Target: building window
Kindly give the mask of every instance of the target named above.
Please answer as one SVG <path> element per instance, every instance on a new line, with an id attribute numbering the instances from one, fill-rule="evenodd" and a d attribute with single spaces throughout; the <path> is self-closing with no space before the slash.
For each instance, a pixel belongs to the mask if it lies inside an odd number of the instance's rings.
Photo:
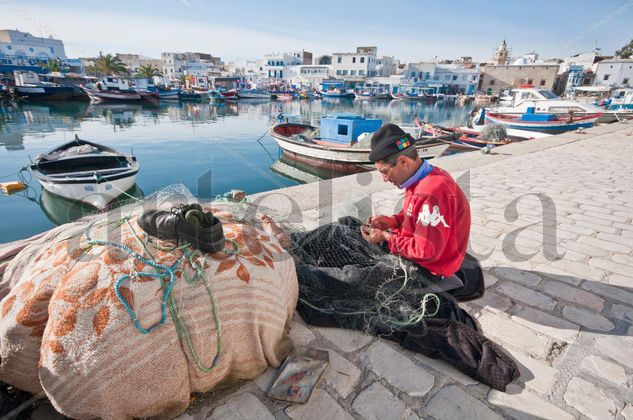
<path id="1" fill-rule="evenodd" d="M 341 73 L 341 70 L 336 70 L 336 74 L 339 75 L 341 75 L 342 71 Z"/>
<path id="2" fill-rule="evenodd" d="M 603 78 L 604 81 L 607 81 L 608 80 L 610 76 L 609 74 L 605 74 Z"/>
<path id="3" fill-rule="evenodd" d="M 360 63 L 364 63 L 365 59 L 364 57 L 360 57 Z"/>
<path id="4" fill-rule="evenodd" d="M 351 70 L 350 73 L 350 75 L 355 76 L 356 74 L 356 70 Z"/>
<path id="5" fill-rule="evenodd" d="M 622 84 L 627 85 L 628 85 L 629 81 L 629 79 L 628 78 L 624 78 L 622 82 Z"/>
<path id="6" fill-rule="evenodd" d="M 545 79 L 541 79 L 540 82 L 540 86 L 545 86 L 546 82 L 546 81 Z"/>
<path id="7" fill-rule="evenodd" d="M 348 71 L 347 70 L 343 70 L 342 73 L 342 75 L 347 75 L 348 73 Z"/>
<path id="8" fill-rule="evenodd" d="M 337 57 L 337 63 L 341 63 L 342 61 L 342 57 L 338 56 L 340 57 Z"/>
<path id="9" fill-rule="evenodd" d="M 352 63 L 356 63 L 356 57 L 352 57 Z"/>
<path id="10" fill-rule="evenodd" d="M 457 75 L 453 75 L 452 78 L 453 81 L 455 81 L 459 78 L 458 77 Z"/>
<path id="11" fill-rule="evenodd" d="M 490 80 L 489 85 L 492 86 L 495 84 L 495 80 Z"/>
<path id="12" fill-rule="evenodd" d="M 527 83 L 528 85 L 532 85 L 533 84 L 533 80 L 531 79 L 527 79 Z"/>
<path id="13" fill-rule="evenodd" d="M 359 74 L 360 76 L 364 76 L 364 70 L 359 70 Z M 626 84 L 628 82 L 623 82 Z M 628 81 L 628 79 L 624 79 L 626 80 Z"/>

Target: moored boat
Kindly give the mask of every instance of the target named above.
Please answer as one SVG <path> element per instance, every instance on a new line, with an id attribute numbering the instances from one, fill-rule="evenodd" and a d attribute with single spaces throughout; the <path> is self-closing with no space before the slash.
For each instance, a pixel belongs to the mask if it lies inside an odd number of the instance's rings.
<path id="1" fill-rule="evenodd" d="M 69 100 L 73 95 L 73 88 L 59 85 L 55 83 L 41 81 L 36 73 L 29 71 L 14 71 L 15 83 L 13 90 L 13 94 L 18 97 L 23 97 L 29 100 Z"/>
<path id="2" fill-rule="evenodd" d="M 73 200 L 85 202 L 99 209 L 103 209 L 114 199 L 134 186 L 137 174 L 140 168 L 139 164 L 134 156 L 124 154 L 106 146 L 80 139 L 76 137 L 73 141 L 63 144 L 36 158 L 35 162 L 29 166 L 29 170 L 40 183 L 44 189 L 59 196 Z"/>
<path id="3" fill-rule="evenodd" d="M 250 89 L 248 90 L 241 90 L 237 92 L 237 94 L 238 98 L 243 99 L 271 99 L 271 93 L 257 89 Z"/>
<path id="4" fill-rule="evenodd" d="M 239 99 L 236 89 L 230 89 L 232 90 L 219 91 L 220 95 L 225 99 Z"/>
<path id="5" fill-rule="evenodd" d="M 601 113 L 589 114 L 581 116 L 575 116 L 572 114 L 566 117 L 561 117 L 555 114 L 549 114 L 543 113 L 537 114 L 532 111 L 521 115 L 507 114 L 488 112 L 485 115 L 486 124 L 500 124 L 512 129 L 526 130 L 550 133 L 560 133 L 573 130 L 580 128 L 591 128 L 601 115 Z"/>
<path id="6" fill-rule="evenodd" d="M 81 89 L 87 94 L 92 102 L 105 102 L 138 101 L 142 99 L 142 97 L 140 93 L 133 91 L 105 90 L 90 89 L 82 85 L 81 84 Z"/>
<path id="7" fill-rule="evenodd" d="M 278 124 L 270 128 L 269 132 L 276 141 L 286 157 L 319 168 L 345 173 L 356 173 L 370 170 L 372 163 L 369 159 L 370 145 L 370 133 L 378 129 L 382 124 L 382 120 L 365 120 L 361 117 L 344 116 L 333 118 L 322 118 L 320 129 L 311 125 L 296 123 L 286 123 Z M 434 139 L 421 139 L 416 142 L 416 147 L 420 156 L 426 160 L 442 154 L 450 146 L 447 142 Z M 330 128 L 334 128 L 337 133 L 345 132 L 345 134 L 332 135 Z M 348 130 L 339 130 L 340 126 L 345 126 Z"/>
<path id="8" fill-rule="evenodd" d="M 178 96 L 181 101 L 209 101 L 210 97 L 208 93 L 206 92 L 198 92 L 191 90 L 187 90 L 189 91 L 179 91 Z"/>

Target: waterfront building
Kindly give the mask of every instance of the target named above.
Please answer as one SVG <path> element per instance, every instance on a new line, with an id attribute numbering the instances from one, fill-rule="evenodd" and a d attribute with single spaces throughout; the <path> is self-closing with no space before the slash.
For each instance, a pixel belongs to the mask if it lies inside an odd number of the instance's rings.
<path id="1" fill-rule="evenodd" d="M 633 59 L 608 59 L 596 63 L 595 68 L 595 79 L 594 84 L 600 86 L 625 87 L 633 87 Z"/>
<path id="2" fill-rule="evenodd" d="M 66 72 L 68 71 L 81 72 L 81 64 L 79 60 L 67 59 L 64 46 L 63 41 L 50 37 L 46 38 L 33 36 L 29 33 L 16 30 L 0 30 L 0 73 L 8 73 L 12 74 L 14 70 L 23 71 L 32 71 L 38 73 L 44 73 L 48 71 L 42 68 L 42 64 L 47 63 L 49 59 L 58 60 Z"/>
<path id="3" fill-rule="evenodd" d="M 479 80 L 479 64 L 473 63 L 471 57 L 463 57 L 457 60 L 440 62 L 428 62 L 410 63 L 407 67 L 404 73 L 408 83 L 429 87 L 436 87 L 440 93 L 454 94 L 460 93 L 469 95 L 474 93 L 477 88 Z"/>
<path id="4" fill-rule="evenodd" d="M 315 88 L 319 86 L 324 80 L 333 77 L 332 65 L 316 65 L 302 65 L 298 66 L 297 78 L 289 80 L 291 84 L 301 88 Z"/>
<path id="5" fill-rule="evenodd" d="M 559 66 L 557 63 L 534 63 L 529 65 L 490 65 L 480 66 L 479 90 L 483 91 L 489 94 L 498 93 L 504 90 L 523 85 L 531 85 L 538 88 L 552 90 L 556 83 Z"/>
<path id="6" fill-rule="evenodd" d="M 221 67 L 223 63 L 219 57 L 215 57 L 210 54 L 195 52 L 178 53 L 164 52 L 161 56 L 164 78 L 169 82 L 177 81 L 182 76 L 191 76 L 196 78 L 213 77 L 218 77 L 222 75 Z"/>
<path id="7" fill-rule="evenodd" d="M 163 69 L 163 59 L 155 59 L 136 54 L 125 54 L 117 53 L 116 55 L 121 61 L 129 69 L 130 73 L 134 74 L 138 71 L 139 67 L 144 66 L 151 65 L 156 68 L 158 68 L 162 73 Z"/>
<path id="8" fill-rule="evenodd" d="M 381 77 L 388 77 L 392 75 L 397 74 L 398 71 L 399 61 L 392 56 L 391 57 L 387 56 L 380 57 L 382 58 L 377 58 L 376 63 L 376 76 Z"/>
<path id="9" fill-rule="evenodd" d="M 265 54 L 263 70 L 267 78 L 277 80 L 283 80 L 289 77 L 289 67 L 312 63 L 312 54 L 304 51 L 299 52 L 289 52 Z M 309 54 L 309 62 L 303 62 L 308 59 Z"/>
<path id="10" fill-rule="evenodd" d="M 332 53 L 332 69 L 336 77 L 346 78 L 346 76 L 357 77 L 361 80 L 367 77 L 372 77 L 377 76 L 376 66 L 377 62 L 377 47 L 357 47 L 356 53 Z"/>

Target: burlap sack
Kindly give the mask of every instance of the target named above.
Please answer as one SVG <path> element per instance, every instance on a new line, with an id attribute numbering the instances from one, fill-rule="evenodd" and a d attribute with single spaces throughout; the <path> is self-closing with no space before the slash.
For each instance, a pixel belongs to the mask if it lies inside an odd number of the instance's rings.
<path id="1" fill-rule="evenodd" d="M 192 248 L 164 250 L 171 244 L 149 240 L 138 226 L 134 215 L 125 221 L 100 221 L 90 227 L 89 237 L 122 245 L 145 258 L 150 254 L 157 263 L 167 267 L 177 264 L 172 292 L 174 315 L 166 305 L 164 323 L 145 335 L 138 330 L 161 322 L 164 290 L 159 279 L 145 276 L 132 277 L 121 282 L 118 296 L 114 284 L 123 276 L 140 272 L 157 273 L 155 269 L 113 245 L 90 245 L 85 233 L 87 224 L 74 224 L 75 233 L 69 235 L 68 229 L 56 229 L 20 252 L 5 273 L 3 284 L 13 286 L 1 302 L 0 339 L 0 380 L 30 392 L 44 391 L 58 411 L 72 418 L 122 418 L 175 415 L 187 408 L 191 392 L 206 392 L 218 386 L 256 377 L 269 365 L 279 366 L 292 347 L 285 328 L 295 308 L 298 291 L 294 263 L 275 240 L 252 226 L 233 222 L 231 213 L 214 212 L 222 218 L 226 238 L 231 239 L 224 252 L 204 254 L 197 251 L 189 258 L 180 259 L 192 252 Z M 218 338 L 215 316 L 219 318 L 221 347 L 216 365 L 212 365 L 218 351 Z M 138 329 L 127 309 L 138 319 Z M 211 295 L 218 304 L 215 313 Z M 239 253 L 231 254 L 235 243 Z M 169 273 L 162 279 L 167 285 Z M 193 352 L 187 344 L 187 332 Z M 174 316 L 182 321 L 175 324 Z"/>

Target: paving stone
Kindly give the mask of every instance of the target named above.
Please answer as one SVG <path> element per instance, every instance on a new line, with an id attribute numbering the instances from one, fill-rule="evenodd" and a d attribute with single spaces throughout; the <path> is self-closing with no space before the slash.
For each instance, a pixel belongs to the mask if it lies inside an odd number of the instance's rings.
<path id="1" fill-rule="evenodd" d="M 523 382 L 526 386 L 543 395 L 549 395 L 557 381 L 558 369 L 553 368 L 543 360 L 531 357 L 519 351 L 512 349 L 505 349 L 517 360 L 519 370 L 521 374 L 519 381 Z"/>
<path id="2" fill-rule="evenodd" d="M 547 338 L 526 327 L 511 319 L 508 315 L 490 308 L 484 308 L 476 317 L 480 324 L 485 335 L 524 351 L 530 354 L 540 357 L 544 357 L 548 342 Z"/>
<path id="3" fill-rule="evenodd" d="M 633 239 L 625 236 L 601 232 L 597 234 L 597 238 L 606 241 L 619 244 L 624 246 L 628 251 L 622 252 L 625 254 L 630 252 L 633 245 Z"/>
<path id="4" fill-rule="evenodd" d="M 581 236 L 578 241 L 594 247 L 601 250 L 605 251 L 608 253 L 627 253 L 631 251 L 630 247 L 617 243 L 613 242 L 609 240 L 604 240 L 596 238 Z M 598 238 L 601 235 L 609 235 L 609 237 L 618 237 L 615 235 L 611 235 L 603 233 L 598 233 Z M 624 238 L 628 241 L 633 241 L 628 238 Z"/>
<path id="5" fill-rule="evenodd" d="M 547 281 L 543 286 L 543 291 L 548 294 L 582 306 L 588 307 L 598 312 L 602 311 L 604 304 L 604 299 L 601 298 L 593 294 L 578 288 L 570 286 L 564 283 Z"/>
<path id="6" fill-rule="evenodd" d="M 595 376 L 606 380 L 619 386 L 629 388 L 633 385 L 630 375 L 627 375 L 624 368 L 620 365 L 606 360 L 598 356 L 591 355 L 582 360 L 581 368 Z"/>
<path id="7" fill-rule="evenodd" d="M 413 420 L 419 418 L 406 405 L 378 382 L 375 382 L 359 394 L 353 402 L 352 408 L 366 420 L 398 420 L 407 418 Z"/>
<path id="8" fill-rule="evenodd" d="M 311 330 L 307 327 L 300 323 L 292 320 L 289 335 L 295 346 L 307 346 L 315 337 Z"/>
<path id="9" fill-rule="evenodd" d="M 313 392 L 309 400 L 305 405 L 297 404 L 286 408 L 285 412 L 291 419 L 312 420 L 332 419 L 333 420 L 353 420 L 353 417 L 342 407 L 325 391 L 317 388 Z"/>
<path id="10" fill-rule="evenodd" d="M 633 288 L 633 277 L 629 276 L 622 275 L 616 274 L 610 274 L 605 278 L 605 282 L 611 285 L 616 286 L 628 288 Z"/>
<path id="11" fill-rule="evenodd" d="M 436 418 L 441 419 L 497 419 L 502 420 L 503 418 L 480 401 L 474 398 L 455 386 L 448 386 L 443 388 L 434 395 L 426 406 L 426 412 Z"/>
<path id="12" fill-rule="evenodd" d="M 611 358 L 617 362 L 626 366 L 631 369 L 633 369 L 633 337 L 625 337 L 609 336 L 599 339 L 596 343 L 595 347 L 597 351 Z"/>
<path id="13" fill-rule="evenodd" d="M 486 291 L 483 297 L 471 302 L 472 304 L 477 305 L 481 307 L 491 307 L 497 309 L 501 311 L 505 311 L 510 308 L 513 304 L 509 299 L 494 292 L 490 291 Z"/>
<path id="14" fill-rule="evenodd" d="M 607 256 L 608 252 L 604 250 L 597 248 L 592 245 L 582 242 L 575 240 L 566 240 L 561 242 L 560 246 L 564 252 L 572 251 L 577 252 L 583 254 L 587 256 Z"/>
<path id="15" fill-rule="evenodd" d="M 430 367 L 440 372 L 454 380 L 464 385 L 471 385 L 479 383 L 479 382 L 472 378 L 466 375 L 454 367 L 447 363 L 439 359 L 434 359 L 430 358 L 418 353 L 414 354 L 415 359 L 421 362 L 425 365 Z"/>
<path id="16" fill-rule="evenodd" d="M 532 272 L 522 270 L 518 270 L 512 267 L 502 267 L 494 270 L 494 274 L 498 277 L 503 279 L 510 280 L 523 285 L 528 286 L 536 286 L 542 280 L 540 276 Z"/>
<path id="17" fill-rule="evenodd" d="M 627 303 L 633 302 L 633 292 L 629 291 L 623 287 L 617 286 L 596 282 L 587 281 L 582 284 L 581 287 L 586 290 L 590 291 L 594 293 L 608 298 Z"/>
<path id="18" fill-rule="evenodd" d="M 603 316 L 590 311 L 573 306 L 566 306 L 562 308 L 562 313 L 565 318 L 589 329 L 601 331 L 611 331 L 614 327 L 613 323 Z"/>
<path id="19" fill-rule="evenodd" d="M 578 335 L 579 331 L 579 327 L 575 324 L 557 317 L 532 308 L 519 306 L 513 313 L 511 319 L 516 321 L 534 330 L 547 335 L 551 337 L 566 341 L 570 343 L 574 341 Z"/>
<path id="20" fill-rule="evenodd" d="M 500 284 L 496 287 L 496 291 L 500 292 L 513 299 L 532 306 L 547 310 L 551 310 L 556 306 L 556 302 L 548 296 L 528 288 L 524 287 L 512 282 L 508 282 Z"/>
<path id="21" fill-rule="evenodd" d="M 614 318 L 623 320 L 629 323 L 633 323 L 633 307 L 617 304 L 613 304 L 610 310 L 610 316 Z"/>
<path id="22" fill-rule="evenodd" d="M 626 406 L 620 413 L 624 418 L 626 420 L 633 420 L 633 405 L 630 405 L 630 404 Z"/>
<path id="23" fill-rule="evenodd" d="M 591 258 L 589 261 L 589 265 L 607 272 L 625 275 L 630 275 L 631 271 L 631 267 L 627 265 L 618 263 L 611 260 L 600 258 Z"/>
<path id="24" fill-rule="evenodd" d="M 581 378 L 575 377 L 569 382 L 564 397 L 564 401 L 591 419 L 601 420 L 614 418 L 617 411 L 617 407 L 614 401 L 609 398 L 597 387 L 593 384 Z"/>
<path id="25" fill-rule="evenodd" d="M 352 352 L 357 350 L 372 341 L 373 337 L 367 334 L 357 331 L 343 329 L 329 328 L 315 328 L 316 331 L 338 347 L 340 349 L 345 352 Z"/>
<path id="26" fill-rule="evenodd" d="M 434 376 L 421 367 L 417 366 L 407 357 L 403 354 L 397 351 L 382 341 L 378 341 L 363 352 L 360 359 L 364 366 L 376 374 L 376 375 L 385 379 L 393 386 L 413 397 L 420 397 L 425 395 L 430 391 L 434 384 L 435 380 Z"/>
<path id="27" fill-rule="evenodd" d="M 523 420 L 530 420 L 537 418 L 563 420 L 573 420 L 574 416 L 546 401 L 542 398 L 524 389 L 523 390 L 514 385 L 507 387 L 507 392 L 492 390 L 488 393 L 487 399 L 489 403 L 499 407 L 504 411 L 511 415 L 512 419 Z"/>
<path id="28" fill-rule="evenodd" d="M 231 396 L 225 403 L 215 408 L 212 414 L 209 418 L 211 420 L 223 420 L 229 418 L 237 420 L 250 420 L 255 419 L 270 420 L 274 420 L 275 418 L 268 410 L 265 405 L 261 402 L 251 393 L 244 393 L 235 396 Z"/>
<path id="29" fill-rule="evenodd" d="M 269 387 L 272 383 L 274 379 L 277 369 L 272 367 L 268 367 L 261 375 L 254 379 L 254 383 L 263 391 L 267 391 Z"/>
<path id="30" fill-rule="evenodd" d="M 583 281 L 575 276 L 571 275 L 567 272 L 554 267 L 549 263 L 545 264 L 539 264 L 533 269 L 540 274 L 543 278 L 550 279 L 558 281 L 577 286 Z"/>
<path id="31" fill-rule="evenodd" d="M 329 356 L 329 364 L 324 374 L 324 381 L 330 386 L 335 389 L 342 398 L 346 398 L 354 388 L 360 379 L 361 371 L 352 363 L 333 350 L 328 350 Z"/>

